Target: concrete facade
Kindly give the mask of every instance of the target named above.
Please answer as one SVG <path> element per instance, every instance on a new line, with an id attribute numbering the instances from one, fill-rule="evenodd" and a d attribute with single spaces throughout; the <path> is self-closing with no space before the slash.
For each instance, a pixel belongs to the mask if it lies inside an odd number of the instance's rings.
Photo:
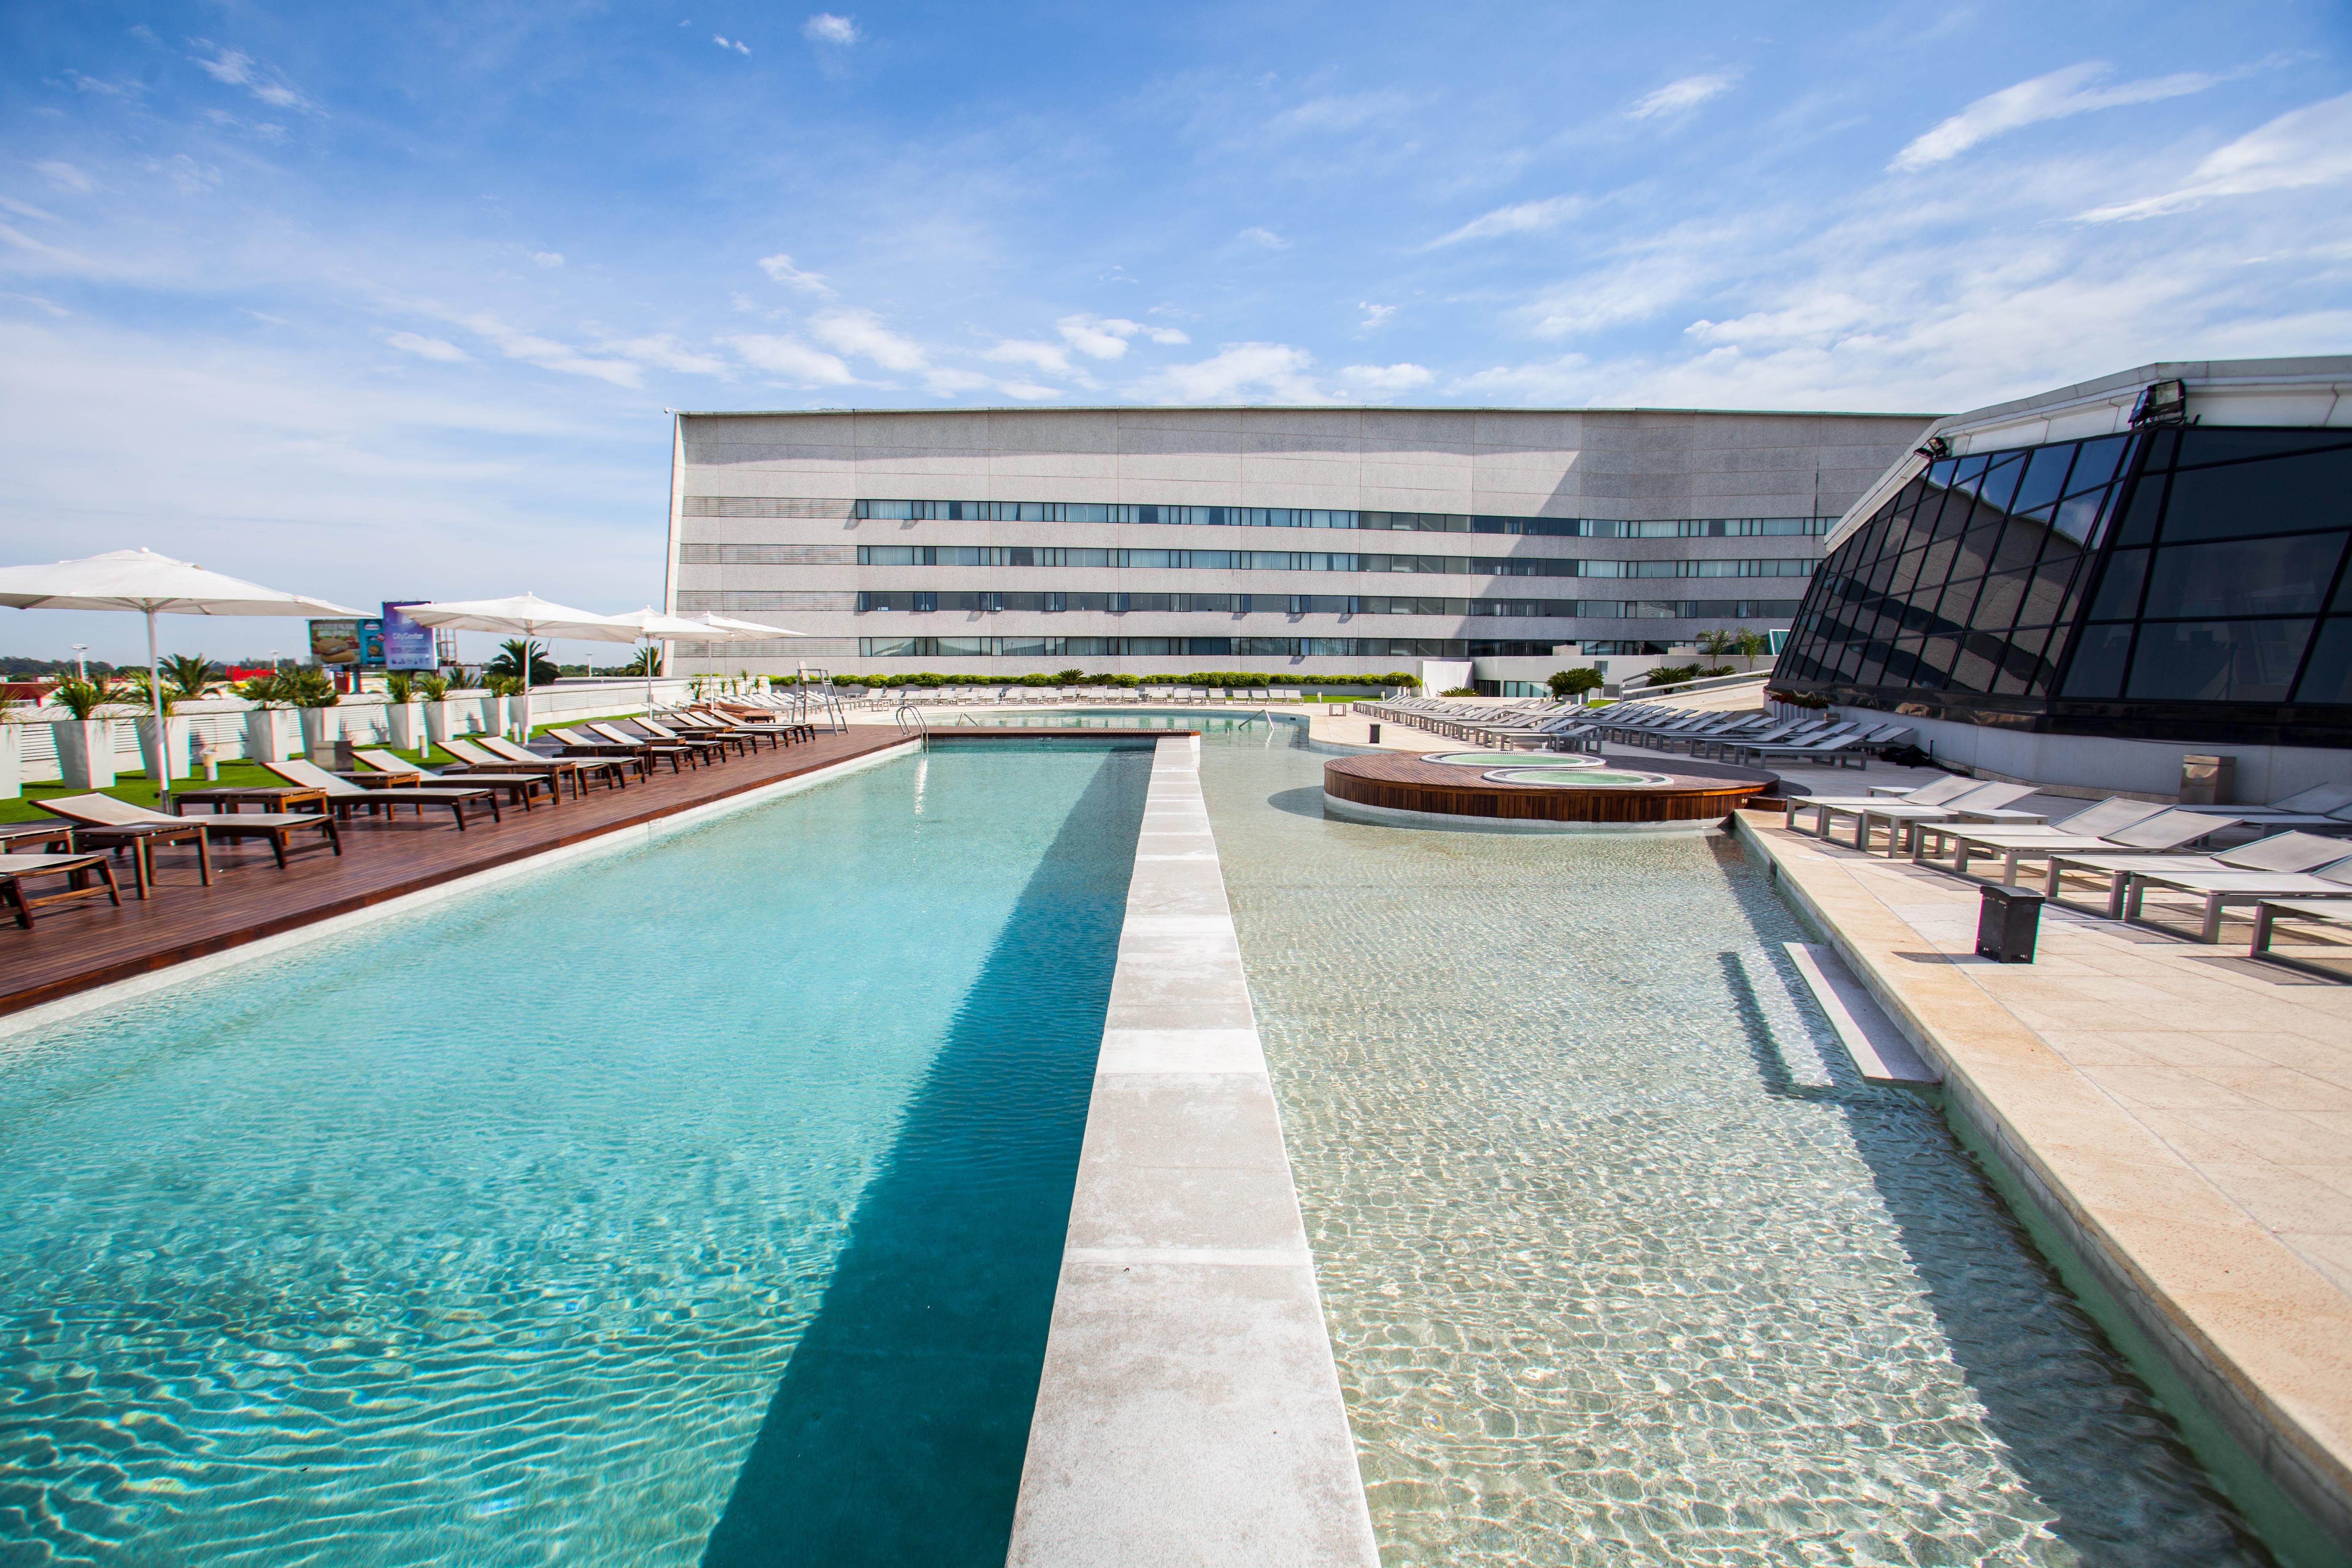
<path id="1" fill-rule="evenodd" d="M 677 416 L 668 546 L 668 605 L 683 613 L 715 611 L 811 635 L 710 653 L 680 644 L 674 669 L 918 671 L 1009 678 L 1067 668 L 1138 674 L 1246 668 L 1277 678 L 1412 668 L 1419 658 L 1546 654 L 1557 644 L 1667 645 L 1717 626 L 1786 626 L 1821 551 L 1821 532 L 1922 435 L 1930 416 L 1639 410 L 1534 411 L 1282 408 L 686 413 Z M 1022 505 L 1259 509 L 1319 513 L 1305 526 L 1016 520 Z M 908 563 L 906 550 L 1127 552 L 1081 564 Z M 958 516 L 860 516 L 898 502 L 984 503 Z M 859 610 L 860 596 L 936 595 L 936 607 Z M 1050 595 L 1094 600 L 1055 609 L 1025 602 Z M 974 599 L 1009 594 L 1024 602 L 992 609 Z M 1519 531 L 1513 523 L 1539 520 L 1553 532 Z"/>

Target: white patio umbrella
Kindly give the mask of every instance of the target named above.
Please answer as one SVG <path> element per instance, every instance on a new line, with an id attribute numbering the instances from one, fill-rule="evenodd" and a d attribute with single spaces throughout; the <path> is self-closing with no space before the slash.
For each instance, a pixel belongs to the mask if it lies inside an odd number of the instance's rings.
<path id="1" fill-rule="evenodd" d="M 403 606 L 403 615 L 421 625 L 508 634 L 528 639 L 540 636 L 581 640 L 633 642 L 641 635 L 635 626 L 625 618 L 610 617 L 542 600 L 527 592 L 522 595 L 478 601 L 434 602 Z M 527 743 L 530 735 L 531 709 L 530 658 L 522 658 L 522 740 Z"/>
<path id="2" fill-rule="evenodd" d="M 155 616 L 160 614 L 290 617 L 322 616 L 359 617 L 362 612 L 327 601 L 265 587 L 141 548 L 47 564 L 0 568 L 0 606 L 137 612 L 145 614 L 150 651 L 151 700 L 154 718 L 162 717 Z"/>
<path id="3" fill-rule="evenodd" d="M 804 637 L 812 635 L 780 627 L 735 619 L 718 614 L 706 612 L 688 618 L 703 629 L 709 640 L 754 641 L 778 637 Z"/>
<path id="4" fill-rule="evenodd" d="M 612 618 L 638 626 L 640 639 L 650 641 L 688 638 L 702 641 L 747 641 L 776 635 L 798 635 L 744 622 L 721 624 L 724 618 L 692 619 L 669 615 L 646 606 Z M 646 701 L 649 711 L 654 704 L 653 685 L 654 674 L 650 669 L 646 677 Z"/>

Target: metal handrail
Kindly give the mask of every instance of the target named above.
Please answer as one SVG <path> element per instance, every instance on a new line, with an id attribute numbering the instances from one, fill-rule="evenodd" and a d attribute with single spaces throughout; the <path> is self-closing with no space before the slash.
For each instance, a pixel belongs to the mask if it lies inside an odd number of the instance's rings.
<path id="1" fill-rule="evenodd" d="M 912 716 L 913 722 L 911 727 L 921 738 L 923 750 L 927 752 L 929 734 L 928 723 L 918 707 L 910 703 L 902 703 L 896 711 L 894 719 L 901 734 L 907 733 L 910 728 L 908 717 Z"/>

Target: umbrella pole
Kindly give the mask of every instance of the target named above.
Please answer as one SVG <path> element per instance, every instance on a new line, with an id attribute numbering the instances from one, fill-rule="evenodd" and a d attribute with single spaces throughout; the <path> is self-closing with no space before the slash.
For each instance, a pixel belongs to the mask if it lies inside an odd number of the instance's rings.
<path id="1" fill-rule="evenodd" d="M 161 721 L 163 717 L 160 695 L 160 667 L 157 645 L 155 610 L 151 606 L 144 611 L 150 648 L 151 701 L 153 717 L 158 722 L 157 742 L 160 756 L 163 745 Z M 168 773 L 168 758 L 163 770 Z"/>

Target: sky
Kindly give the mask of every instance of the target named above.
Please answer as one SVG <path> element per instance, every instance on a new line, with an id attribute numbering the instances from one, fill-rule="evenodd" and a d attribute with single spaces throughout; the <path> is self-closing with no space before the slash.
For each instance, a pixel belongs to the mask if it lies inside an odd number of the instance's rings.
<path id="1" fill-rule="evenodd" d="M 909 3 L 829 11 L 762 4 L 124 4 L 13 0 L 0 29 L 0 563 L 33 563 L 141 545 L 346 605 L 520 593 L 614 613 L 660 599 L 672 409 L 1276 403 L 1958 410 L 2163 359 L 2352 352 L 2352 9 L 2339 4 L 1549 5 Z M 0 610 L 0 653 L 142 658 L 138 617 Z M 294 650 L 299 625 L 167 619 L 165 652 Z"/>

